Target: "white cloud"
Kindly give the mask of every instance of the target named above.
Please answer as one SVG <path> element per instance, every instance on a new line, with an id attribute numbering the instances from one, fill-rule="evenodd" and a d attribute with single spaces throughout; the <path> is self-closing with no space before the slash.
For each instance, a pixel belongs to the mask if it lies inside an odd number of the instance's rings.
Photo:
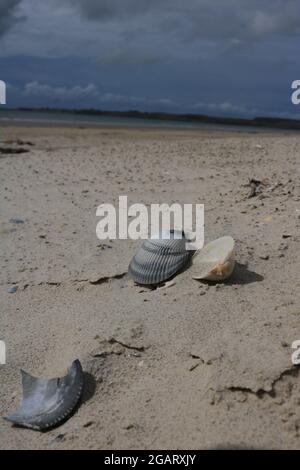
<path id="1" fill-rule="evenodd" d="M 36 81 L 25 84 L 24 95 L 27 96 L 41 96 L 49 98 L 64 100 L 85 99 L 88 97 L 97 97 L 98 93 L 97 89 L 94 84 L 89 84 L 83 87 L 81 86 L 74 86 L 70 88 L 62 87 L 53 87 L 47 84 L 42 84 Z"/>
<path id="2" fill-rule="evenodd" d="M 167 108 L 176 105 L 172 100 L 167 98 L 149 99 L 143 97 L 114 93 L 106 91 L 102 92 L 93 84 L 89 84 L 85 86 L 81 86 L 77 85 L 72 87 L 57 87 L 35 81 L 25 84 L 24 89 L 19 90 L 15 87 L 12 87 L 15 93 L 27 98 L 37 98 L 44 99 L 51 103 L 55 103 L 59 102 L 62 106 L 69 103 L 79 103 L 84 106 L 84 102 L 90 104 L 92 99 L 94 109 L 102 105 L 119 105 L 136 106 L 140 108 L 146 106 L 159 105 Z"/>
<path id="3" fill-rule="evenodd" d="M 192 109 L 198 112 L 204 112 L 214 113 L 218 115 L 223 113 L 224 115 L 231 114 L 235 114 L 241 116 L 254 116 L 260 111 L 256 108 L 250 108 L 243 106 L 234 104 L 228 101 L 217 103 L 210 103 L 200 102 L 192 105 Z"/>
<path id="4" fill-rule="evenodd" d="M 294 112 L 277 110 L 272 112 L 267 108 L 249 106 L 236 104 L 230 101 L 210 102 L 199 102 L 190 105 L 179 101 L 175 101 L 168 98 L 162 98 L 150 99 L 145 97 L 114 93 L 107 91 L 100 91 L 94 84 L 90 84 L 82 86 L 78 85 L 71 87 L 57 87 L 35 81 L 26 84 L 23 88 L 19 88 L 7 82 L 7 88 L 10 96 L 14 95 L 20 106 L 27 106 L 29 98 L 31 104 L 37 106 L 84 108 L 125 110 L 134 109 L 143 111 L 147 110 L 152 111 L 160 111 L 180 113 L 188 113 L 217 116 L 231 116 L 251 118 L 258 116 L 270 116 L 289 119 L 300 119 L 300 114 L 296 112 L 299 108 L 295 107 Z"/>

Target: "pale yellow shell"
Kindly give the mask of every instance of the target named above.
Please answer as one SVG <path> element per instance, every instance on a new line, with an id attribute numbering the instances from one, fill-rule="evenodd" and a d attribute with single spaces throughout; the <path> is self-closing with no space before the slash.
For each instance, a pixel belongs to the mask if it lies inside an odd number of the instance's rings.
<path id="1" fill-rule="evenodd" d="M 193 278 L 212 281 L 221 281 L 227 279 L 232 273 L 235 265 L 234 252 L 234 247 L 235 243 L 232 237 L 228 236 L 224 236 L 207 244 L 201 249 L 196 251 L 192 259 L 191 273 Z"/>

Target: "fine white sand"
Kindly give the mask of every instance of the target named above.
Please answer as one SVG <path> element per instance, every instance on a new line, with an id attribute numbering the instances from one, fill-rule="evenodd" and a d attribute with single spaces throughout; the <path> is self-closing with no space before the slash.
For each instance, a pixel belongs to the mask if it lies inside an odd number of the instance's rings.
<path id="1" fill-rule="evenodd" d="M 72 361 L 79 357 L 86 373 L 86 385 L 82 404 L 73 416 L 59 428 L 43 433 L 14 427 L 2 419 L 0 423 L 0 448 L 40 448 L 164 449 L 186 448 L 300 448 L 300 386 L 298 370 L 291 362 L 291 343 L 300 337 L 300 235 L 300 136 L 295 133 L 246 133 L 137 129 L 132 130 L 33 126 L 1 126 L 0 147 L 29 149 L 26 153 L 0 153 L 1 201 L 0 228 L 0 281 L 1 297 L 0 337 L 7 345 L 7 364 L 0 366 L 1 395 L 0 412 L 2 416 L 14 410 L 21 399 L 21 368 L 37 376 L 62 376 Z M 103 202 L 117 203 L 119 195 L 128 195 L 128 203 L 205 203 L 206 242 L 226 234 L 235 237 L 238 264 L 232 278 L 221 285 L 209 285 L 193 280 L 188 269 L 175 278 L 175 285 L 166 289 L 149 290 L 135 284 L 126 274 L 129 261 L 141 243 L 129 240 L 101 241 L 96 238 L 96 207 Z M 264 181 L 259 194 L 249 199 L 249 177 Z M 7 292 L 11 286 L 19 286 L 16 293 Z M 24 223 L 12 223 L 15 218 L 22 219 Z"/>

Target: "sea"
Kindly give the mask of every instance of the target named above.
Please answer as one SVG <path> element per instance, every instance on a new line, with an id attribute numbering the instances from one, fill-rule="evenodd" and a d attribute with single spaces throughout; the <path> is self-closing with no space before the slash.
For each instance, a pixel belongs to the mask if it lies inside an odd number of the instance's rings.
<path id="1" fill-rule="evenodd" d="M 173 120 L 145 119 L 132 117 L 91 115 L 67 112 L 56 112 L 28 110 L 15 110 L 0 108 L 0 123 L 5 122 L 18 123 L 22 122 L 26 123 L 56 124 L 80 126 L 118 127 L 131 128 L 164 128 L 187 129 L 219 130 L 228 131 L 237 131 L 254 133 L 263 132 L 290 132 L 290 131 L 264 127 L 247 126 L 243 125 L 219 124 L 211 123 L 180 121 Z"/>

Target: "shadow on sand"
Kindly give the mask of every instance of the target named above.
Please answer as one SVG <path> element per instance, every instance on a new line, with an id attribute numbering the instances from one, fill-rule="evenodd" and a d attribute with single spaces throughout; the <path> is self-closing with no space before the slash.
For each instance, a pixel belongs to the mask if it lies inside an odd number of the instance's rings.
<path id="1" fill-rule="evenodd" d="M 85 403 L 91 399 L 93 397 L 96 390 L 96 382 L 94 377 L 90 373 L 84 372 L 84 387 L 82 395 L 81 403 Z"/>
<path id="2" fill-rule="evenodd" d="M 232 275 L 229 279 L 225 281 L 225 284 L 230 285 L 242 285 L 254 283 L 263 281 L 264 277 L 261 275 L 253 271 L 250 271 L 246 266 L 242 264 L 237 262 L 235 266 L 234 271 Z"/>

